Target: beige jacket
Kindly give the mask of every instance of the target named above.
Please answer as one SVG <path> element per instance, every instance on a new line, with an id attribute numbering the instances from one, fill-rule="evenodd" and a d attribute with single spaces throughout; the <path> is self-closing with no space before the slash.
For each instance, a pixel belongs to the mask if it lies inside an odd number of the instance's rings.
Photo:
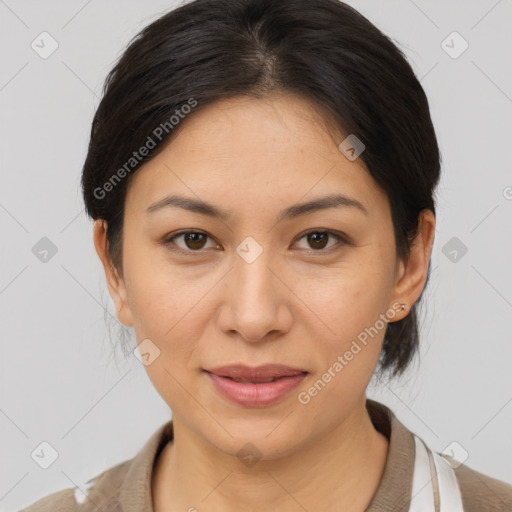
<path id="1" fill-rule="evenodd" d="M 151 492 L 151 481 L 153 465 L 165 445 L 173 439 L 172 419 L 160 427 L 150 438 L 135 457 L 108 469 L 88 482 L 88 488 L 66 489 L 52 494 L 39 500 L 19 512 L 153 512 Z M 375 427 L 389 439 L 389 451 L 382 479 L 369 507 L 366 512 L 408 512 L 410 504 L 414 463 L 415 447 L 413 435 L 395 416 L 389 408 L 378 402 L 367 399 L 367 407 Z M 512 485 L 482 474 L 463 464 L 455 469 L 465 512 L 512 512 Z"/>

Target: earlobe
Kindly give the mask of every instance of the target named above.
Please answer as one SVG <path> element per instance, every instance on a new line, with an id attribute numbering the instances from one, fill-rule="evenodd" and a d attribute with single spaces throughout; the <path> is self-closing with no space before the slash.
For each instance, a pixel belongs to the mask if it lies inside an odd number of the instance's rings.
<path id="1" fill-rule="evenodd" d="M 120 322 L 127 326 L 133 326 L 133 322 L 131 312 L 128 304 L 125 284 L 123 279 L 118 274 L 112 263 L 108 249 L 108 242 L 106 234 L 106 222 L 102 219 L 98 219 L 94 222 L 93 233 L 94 243 L 96 251 L 104 269 L 108 289 L 115 306 L 117 316 Z"/>
<path id="2" fill-rule="evenodd" d="M 399 320 L 407 316 L 411 308 L 420 296 L 426 283 L 428 268 L 435 236 L 435 216 L 431 210 L 425 209 L 420 212 L 417 236 L 412 244 L 409 257 L 406 262 L 400 262 L 397 280 L 392 295 L 395 302 L 408 305 L 404 310 L 400 310 L 401 312 Z"/>

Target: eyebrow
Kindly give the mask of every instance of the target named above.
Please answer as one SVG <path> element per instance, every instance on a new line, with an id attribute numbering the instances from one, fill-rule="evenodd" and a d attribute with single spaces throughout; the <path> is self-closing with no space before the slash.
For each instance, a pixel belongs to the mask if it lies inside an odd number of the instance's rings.
<path id="1" fill-rule="evenodd" d="M 368 216 L 368 211 L 362 203 L 355 199 L 341 194 L 333 194 L 306 202 L 293 205 L 279 212 L 277 222 L 288 220 L 313 212 L 336 207 L 348 207 L 357 209 Z M 231 213 L 202 200 L 178 195 L 170 195 L 154 203 L 147 208 L 146 212 L 151 213 L 169 207 L 176 207 L 211 217 L 216 217 L 222 220 L 226 221 L 233 217 Z"/>

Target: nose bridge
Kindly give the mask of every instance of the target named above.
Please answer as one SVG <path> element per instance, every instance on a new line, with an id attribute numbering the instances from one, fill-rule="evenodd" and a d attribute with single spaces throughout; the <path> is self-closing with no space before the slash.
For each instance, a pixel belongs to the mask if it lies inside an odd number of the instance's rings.
<path id="1" fill-rule="evenodd" d="M 260 296 L 271 296 L 269 288 L 272 288 L 272 280 L 275 278 L 269 268 L 271 263 L 271 256 L 269 250 L 264 251 L 254 257 L 254 249 L 252 248 L 244 255 L 238 254 L 235 265 L 233 277 L 242 297 L 260 299 Z"/>
<path id="2" fill-rule="evenodd" d="M 237 254 L 233 270 L 229 275 L 230 281 L 228 303 L 229 314 L 223 318 L 229 318 L 228 323 L 223 325 L 225 329 L 238 331 L 241 336 L 250 341 L 257 341 L 265 337 L 268 332 L 285 328 L 280 314 L 285 306 L 282 302 L 283 298 L 282 290 L 279 290 L 279 281 L 271 269 L 274 258 L 271 251 L 265 248 L 252 237 L 246 237 L 236 249 Z"/>

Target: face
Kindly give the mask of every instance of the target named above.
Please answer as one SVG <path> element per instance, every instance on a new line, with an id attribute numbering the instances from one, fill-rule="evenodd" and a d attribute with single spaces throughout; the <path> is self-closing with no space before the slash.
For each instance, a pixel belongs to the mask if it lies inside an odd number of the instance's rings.
<path id="1" fill-rule="evenodd" d="M 123 278 L 108 283 L 121 322 L 134 328 L 138 344 L 144 341 L 149 379 L 172 410 L 174 421 L 201 441 L 233 455 L 247 442 L 253 442 L 264 457 L 270 459 L 315 443 L 347 422 L 363 406 L 365 391 L 379 358 L 387 320 L 396 321 L 408 314 L 399 309 L 399 302 L 412 304 L 421 291 L 428 258 L 421 258 L 410 276 L 397 256 L 388 198 L 371 177 L 360 158 L 351 161 L 337 148 L 345 136 L 328 132 L 318 113 L 307 101 L 292 95 L 264 99 L 231 98 L 189 115 L 175 138 L 160 153 L 136 172 L 126 195 L 123 240 Z M 269 384 L 239 383 L 211 372 L 231 364 L 253 368 L 268 364 L 288 367 L 290 375 Z M 188 209 L 185 200 L 207 203 L 223 214 L 211 215 L 206 207 Z M 167 196 L 181 196 L 182 207 L 167 200 Z M 323 203 L 327 196 L 344 196 L 329 204 Z M 322 207 L 297 208 L 316 200 Z M 253 377 L 269 377 L 268 372 Z"/>

